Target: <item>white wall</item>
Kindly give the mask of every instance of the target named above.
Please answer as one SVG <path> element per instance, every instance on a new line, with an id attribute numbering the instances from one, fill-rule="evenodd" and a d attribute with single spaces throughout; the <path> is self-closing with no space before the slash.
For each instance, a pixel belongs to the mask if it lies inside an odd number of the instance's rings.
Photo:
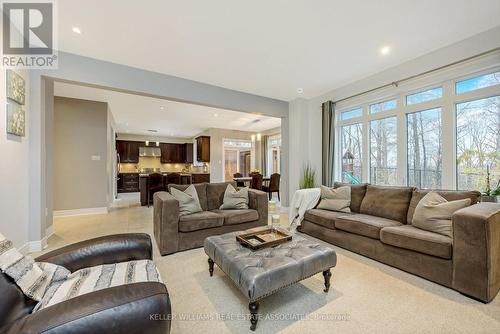
<path id="1" fill-rule="evenodd" d="M 31 116 L 28 96 L 30 88 L 29 81 L 29 77 L 25 71 L 15 71 L 25 79 L 26 85 L 26 103 L 24 107 L 26 114 L 26 137 L 20 137 L 6 134 L 6 113 L 7 109 L 6 86 L 6 70 L 0 70 L 0 149 L 3 159 L 0 169 L 0 211 L 2 216 L 0 220 L 0 232 L 7 238 L 13 241 L 15 247 L 22 248 L 23 252 L 27 250 L 25 246 L 29 240 L 29 145 L 30 137 L 29 128 L 31 125 Z"/>

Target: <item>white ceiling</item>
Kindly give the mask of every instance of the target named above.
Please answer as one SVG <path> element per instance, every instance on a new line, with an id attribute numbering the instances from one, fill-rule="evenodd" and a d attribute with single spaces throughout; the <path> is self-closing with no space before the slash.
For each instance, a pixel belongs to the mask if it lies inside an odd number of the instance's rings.
<path id="1" fill-rule="evenodd" d="M 196 105 L 113 91 L 109 90 L 58 82 L 55 82 L 54 95 L 103 102 L 107 102 L 116 122 L 116 131 L 120 133 L 172 137 L 190 138 L 209 128 L 218 128 L 256 132 L 260 132 L 280 126 L 281 120 L 277 118 Z M 159 132 L 153 133 L 147 130 L 156 130 Z"/>
<path id="2" fill-rule="evenodd" d="M 150 0 L 146 1 L 100 0 L 59 0 L 59 33 L 60 49 L 69 52 L 265 96 L 288 100 L 298 97 L 297 88 L 303 88 L 303 97 L 310 98 L 492 28 L 500 24 L 500 0 L 371 0 L 357 1 L 335 0 L 253 0 L 249 1 L 221 0 Z M 392 51 L 388 56 L 380 56 L 379 51 L 384 44 L 390 46 Z M 76 25 L 83 31 L 80 36 L 71 31 Z"/>

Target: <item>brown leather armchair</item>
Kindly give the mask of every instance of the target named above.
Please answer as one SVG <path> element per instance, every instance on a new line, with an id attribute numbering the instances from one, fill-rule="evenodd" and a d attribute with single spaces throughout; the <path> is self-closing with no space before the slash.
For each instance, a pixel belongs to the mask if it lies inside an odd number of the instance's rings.
<path id="1" fill-rule="evenodd" d="M 26 297 L 9 276 L 0 273 L 0 333 L 137 333 L 170 333 L 171 306 L 169 296 L 165 285 L 157 282 L 137 283 L 118 286 L 82 295 L 32 313 L 36 302 Z M 48 262 L 61 265 L 72 271 L 92 266 L 152 258 L 151 238 L 146 234 L 118 234 L 89 240 L 70 245 L 47 253 L 34 260 Z"/>

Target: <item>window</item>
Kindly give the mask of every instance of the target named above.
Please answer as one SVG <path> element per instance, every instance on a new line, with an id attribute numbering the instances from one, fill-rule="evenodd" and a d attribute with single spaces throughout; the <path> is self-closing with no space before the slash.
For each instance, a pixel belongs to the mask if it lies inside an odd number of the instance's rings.
<path id="1" fill-rule="evenodd" d="M 500 72 L 496 72 L 489 74 L 475 77 L 467 80 L 459 81 L 455 84 L 456 93 L 459 94 L 479 89 L 496 85 L 500 84 Z"/>
<path id="2" fill-rule="evenodd" d="M 441 98 L 443 95 L 443 91 L 442 87 L 438 87 L 436 88 L 435 88 L 424 91 L 419 92 L 411 95 L 407 95 L 406 98 L 406 103 L 407 105 L 411 105 L 429 101 Z"/>
<path id="3" fill-rule="evenodd" d="M 361 183 L 362 177 L 362 124 L 359 123 L 342 127 L 341 135 L 342 155 L 342 181 L 348 183 L 352 183 L 356 184 Z"/>
<path id="4" fill-rule="evenodd" d="M 426 188 L 437 189 L 441 188 L 442 166 L 442 145 L 441 108 L 436 108 L 413 113 L 407 115 L 407 141 L 408 145 L 407 158 L 408 162 L 407 173 L 409 186 L 415 186 L 419 188 Z"/>
<path id="5" fill-rule="evenodd" d="M 360 117 L 363 115 L 363 108 L 358 108 L 348 111 L 342 112 L 341 115 L 341 120 L 345 120 L 353 118 Z"/>
<path id="6" fill-rule="evenodd" d="M 456 127 L 457 165 L 457 188 L 461 190 L 476 190 L 485 191 L 487 188 L 487 173 L 489 170 L 489 187 L 496 188 L 500 179 L 500 96 L 493 97 L 456 104 Z"/>
<path id="7" fill-rule="evenodd" d="M 369 110 L 370 114 L 377 113 L 382 111 L 386 111 L 391 110 L 397 108 L 397 100 L 395 99 L 387 101 L 386 101 L 370 105 Z"/>
<path id="8" fill-rule="evenodd" d="M 383 118 L 385 119 L 374 120 L 370 122 L 370 182 L 374 184 L 385 185 L 397 185 L 397 118 L 396 117 Z"/>
<path id="9" fill-rule="evenodd" d="M 281 174 L 281 135 L 275 135 L 269 137 L 267 143 L 267 174 L 270 175 L 274 173 L 278 173 Z"/>

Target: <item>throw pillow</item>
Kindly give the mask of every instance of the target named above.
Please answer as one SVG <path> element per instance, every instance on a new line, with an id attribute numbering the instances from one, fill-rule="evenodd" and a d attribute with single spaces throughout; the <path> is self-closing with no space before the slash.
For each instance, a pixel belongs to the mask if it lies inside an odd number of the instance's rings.
<path id="1" fill-rule="evenodd" d="M 241 190 L 237 190 L 229 183 L 224 194 L 223 203 L 220 207 L 221 210 L 242 209 L 248 209 L 248 201 L 249 203 L 248 194 L 248 188 L 246 187 L 239 189 Z"/>
<path id="2" fill-rule="evenodd" d="M 0 268 L 2 272 L 13 279 L 16 284 L 23 292 L 28 297 L 37 301 L 41 300 L 49 286 L 54 282 L 60 280 L 64 280 L 71 272 L 62 266 L 49 263 L 35 262 L 31 257 L 22 255 L 17 249 L 13 247 L 12 242 L 0 234 Z"/>
<path id="3" fill-rule="evenodd" d="M 203 211 L 201 207 L 198 195 L 195 187 L 193 184 L 183 191 L 179 190 L 174 187 L 170 188 L 171 195 L 178 200 L 179 204 L 179 216 L 183 216 Z"/>
<path id="4" fill-rule="evenodd" d="M 430 192 L 424 196 L 416 206 L 412 222 L 412 226 L 425 230 L 452 237 L 452 221 L 451 219 L 454 212 L 458 210 L 467 207 L 472 203 L 470 198 L 452 201 L 448 201 L 436 192 Z"/>
<path id="5" fill-rule="evenodd" d="M 323 209 L 333 211 L 345 212 L 347 213 L 351 212 L 350 208 L 351 196 L 351 186 L 342 186 L 338 188 L 331 188 L 321 185 L 321 200 L 317 207 L 319 209 Z"/>

